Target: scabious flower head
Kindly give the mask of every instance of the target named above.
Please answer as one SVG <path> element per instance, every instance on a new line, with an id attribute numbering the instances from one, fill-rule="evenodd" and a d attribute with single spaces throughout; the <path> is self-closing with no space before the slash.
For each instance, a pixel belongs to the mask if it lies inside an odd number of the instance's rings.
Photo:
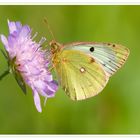
<path id="1" fill-rule="evenodd" d="M 32 88 L 33 92 L 34 102 L 36 107 L 39 112 L 43 111 L 42 110 L 40 102 L 40 98 L 39 95 L 41 95 L 45 97 L 45 98 L 54 97 L 56 91 L 58 87 L 57 83 L 53 80 L 53 78 L 51 74 L 48 70 L 49 61 L 47 58 L 46 53 L 41 47 L 42 43 L 44 43 L 45 39 L 46 38 L 42 38 L 39 43 L 33 41 L 34 36 L 33 38 L 31 35 L 31 30 L 29 26 L 27 25 L 21 26 L 23 25 L 19 22 L 12 22 L 8 21 L 9 31 L 10 32 L 7 38 L 3 35 L 1 35 L 1 40 L 4 45 L 6 50 L 8 53 L 10 60 L 13 60 L 15 57 L 14 65 L 16 66 L 16 70 L 19 72 L 23 79 L 25 83 L 29 85 Z"/>

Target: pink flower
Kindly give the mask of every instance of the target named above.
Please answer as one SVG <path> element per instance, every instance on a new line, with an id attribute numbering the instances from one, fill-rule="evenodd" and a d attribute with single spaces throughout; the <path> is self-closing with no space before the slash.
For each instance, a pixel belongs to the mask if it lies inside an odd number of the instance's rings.
<path id="1" fill-rule="evenodd" d="M 29 26 L 27 25 L 22 26 L 20 22 L 12 22 L 8 21 L 9 31 L 10 33 L 7 39 L 4 35 L 1 35 L 1 40 L 4 45 L 6 50 L 8 53 L 10 61 L 10 63 L 13 62 L 15 70 L 20 74 L 26 84 L 27 84 L 32 88 L 33 92 L 34 102 L 36 107 L 39 112 L 43 111 L 42 110 L 40 102 L 40 98 L 39 95 L 41 95 L 45 97 L 46 98 L 54 97 L 55 93 L 58 88 L 58 87 L 57 83 L 53 80 L 53 78 L 51 74 L 48 70 L 49 61 L 47 58 L 46 53 L 41 47 L 42 43 L 44 43 L 45 39 L 46 38 L 42 38 L 40 42 L 38 43 L 32 40 L 35 37 L 31 37 L 31 30 Z"/>

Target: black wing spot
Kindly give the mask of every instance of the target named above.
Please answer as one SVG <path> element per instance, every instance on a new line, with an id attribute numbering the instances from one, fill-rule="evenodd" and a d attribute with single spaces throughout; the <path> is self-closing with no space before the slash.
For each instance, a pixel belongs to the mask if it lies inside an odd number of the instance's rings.
<path id="1" fill-rule="evenodd" d="M 90 50 L 90 52 L 94 52 L 94 47 L 92 47 L 88 50 Z"/>
<path id="2" fill-rule="evenodd" d="M 113 43 L 113 47 L 116 47 L 115 43 L 114 45 Z"/>

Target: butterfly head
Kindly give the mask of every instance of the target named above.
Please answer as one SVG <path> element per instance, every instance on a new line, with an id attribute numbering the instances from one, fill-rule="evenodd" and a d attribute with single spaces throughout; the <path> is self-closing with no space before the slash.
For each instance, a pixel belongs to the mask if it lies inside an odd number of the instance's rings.
<path id="1" fill-rule="evenodd" d="M 62 45 L 57 42 L 54 40 L 53 39 L 50 43 L 52 53 L 55 53 L 59 51 Z"/>

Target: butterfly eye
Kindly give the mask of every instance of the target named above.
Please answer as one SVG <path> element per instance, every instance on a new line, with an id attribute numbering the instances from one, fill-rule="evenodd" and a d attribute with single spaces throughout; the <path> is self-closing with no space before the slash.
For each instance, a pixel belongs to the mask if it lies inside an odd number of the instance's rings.
<path id="1" fill-rule="evenodd" d="M 92 47 L 88 50 L 90 50 L 90 52 L 94 52 L 94 47 Z"/>
<path id="2" fill-rule="evenodd" d="M 115 43 L 114 45 L 113 43 L 113 47 L 116 47 Z"/>
<path id="3" fill-rule="evenodd" d="M 53 42 L 53 45 L 57 45 L 57 43 L 55 42 Z"/>

